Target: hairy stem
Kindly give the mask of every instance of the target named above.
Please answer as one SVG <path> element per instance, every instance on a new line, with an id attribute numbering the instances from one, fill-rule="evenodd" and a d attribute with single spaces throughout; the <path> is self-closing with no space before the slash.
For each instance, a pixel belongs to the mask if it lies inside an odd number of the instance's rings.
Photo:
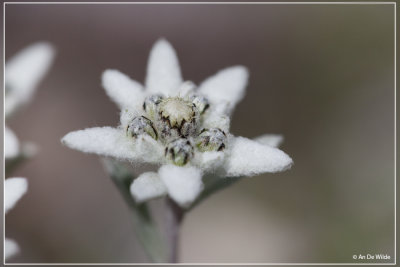
<path id="1" fill-rule="evenodd" d="M 168 197 L 166 200 L 167 212 L 167 216 L 166 220 L 167 224 L 167 238 L 169 246 L 169 263 L 178 263 L 178 253 L 179 239 L 179 235 L 180 225 L 183 219 L 184 214 L 184 210 L 178 206 L 175 202 Z"/>

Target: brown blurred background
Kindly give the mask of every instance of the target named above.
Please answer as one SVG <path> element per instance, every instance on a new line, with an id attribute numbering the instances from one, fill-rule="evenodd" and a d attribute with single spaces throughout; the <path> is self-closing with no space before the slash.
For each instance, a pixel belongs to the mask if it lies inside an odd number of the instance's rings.
<path id="1" fill-rule="evenodd" d="M 383 253 L 394 256 L 394 6 L 390 5 L 85 5 L 7 5 L 5 13 L 6 46 L 6 60 L 26 46 L 37 41 L 50 41 L 57 49 L 56 62 L 39 87 L 32 103 L 8 123 L 22 141 L 32 141 L 40 147 L 39 154 L 14 172 L 12 176 L 26 176 L 29 180 L 29 192 L 6 217 L 6 236 L 19 242 L 22 252 L 10 262 L 148 262 L 145 254 L 136 239 L 129 211 L 112 182 L 103 170 L 97 157 L 68 149 L 60 144 L 60 138 L 70 131 L 95 126 L 118 125 L 118 109 L 107 97 L 100 84 L 100 75 L 106 68 L 115 68 L 142 82 L 145 76 L 148 53 L 153 43 L 160 37 L 168 38 L 178 52 L 184 78 L 198 83 L 222 68 L 237 64 L 248 66 L 251 75 L 246 98 L 239 104 L 233 117 L 232 133 L 252 138 L 264 133 L 281 133 L 286 137 L 282 149 L 294 158 L 295 164 L 291 170 L 280 174 L 267 174 L 245 179 L 208 199 L 188 214 L 183 224 L 180 247 L 182 262 L 353 262 L 352 254 Z"/>

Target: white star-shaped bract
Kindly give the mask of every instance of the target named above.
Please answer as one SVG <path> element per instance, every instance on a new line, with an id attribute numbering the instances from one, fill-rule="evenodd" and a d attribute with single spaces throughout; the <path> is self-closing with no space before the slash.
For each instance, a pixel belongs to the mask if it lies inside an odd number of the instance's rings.
<path id="1" fill-rule="evenodd" d="M 10 209 L 12 209 L 21 197 L 26 193 L 28 185 L 26 178 L 15 177 L 13 178 L 9 178 L 5 180 L 4 185 L 4 191 L 5 193 L 4 198 L 5 202 L 4 203 L 5 213 L 8 213 Z M 19 252 L 19 248 L 16 242 L 10 239 L 5 238 L 5 260 Z"/>
<path id="2" fill-rule="evenodd" d="M 32 97 L 38 84 L 47 72 L 54 58 L 55 50 L 49 43 L 43 42 L 37 42 L 25 48 L 6 62 L 5 69 L 5 84 L 6 88 L 5 97 L 5 112 L 6 116 L 9 116 L 22 106 L 31 100 Z"/>
<path id="3" fill-rule="evenodd" d="M 103 73 L 102 82 L 107 94 L 121 109 L 120 126 L 116 128 L 108 127 L 96 127 L 69 133 L 61 141 L 71 148 L 82 151 L 129 161 L 133 163 L 142 162 L 161 165 L 158 172 L 145 172 L 135 179 L 131 186 L 131 193 L 137 202 L 141 202 L 168 194 L 173 200 L 183 207 L 188 207 L 202 191 L 203 187 L 202 176 L 208 172 L 212 172 L 221 177 L 251 176 L 267 172 L 278 172 L 288 169 L 292 163 L 292 159 L 282 151 L 276 148 L 283 139 L 278 135 L 266 135 L 253 140 L 242 137 L 236 137 L 229 133 L 230 117 L 235 106 L 244 97 L 248 76 L 248 70 L 242 66 L 229 67 L 218 72 L 204 81 L 196 89 L 193 83 L 183 81 L 177 56 L 172 46 L 165 39 L 157 41 L 151 51 L 147 69 L 147 75 L 144 86 L 116 70 L 107 70 Z M 160 138 L 156 139 L 147 134 L 140 135 L 135 138 L 127 136 L 127 131 L 133 119 L 142 116 L 149 117 L 143 105 L 146 97 L 158 95 L 171 99 L 189 99 L 194 95 L 204 97 L 209 102 L 209 107 L 203 114 L 196 117 L 196 129 L 194 133 L 187 134 L 184 138 L 195 144 L 201 129 L 217 129 L 224 133 L 226 140 L 218 150 L 214 149 L 200 151 L 198 147 L 194 146 L 193 157 L 181 166 L 171 164 L 171 160 L 166 157 L 168 142 Z M 176 115 L 174 110 L 169 109 L 167 113 L 171 117 Z M 179 105 L 181 100 L 178 100 L 169 106 Z M 160 130 L 160 126 L 153 120 L 156 129 Z"/>
<path id="4" fill-rule="evenodd" d="M 37 42 L 25 48 L 10 59 L 9 59 L 5 65 L 5 108 L 5 117 L 8 118 L 30 101 L 38 84 L 47 72 L 54 58 L 55 50 L 49 43 L 43 42 Z M 5 126 L 4 141 L 4 154 L 6 159 L 12 159 L 21 154 L 21 148 L 18 139 L 11 129 Z"/>

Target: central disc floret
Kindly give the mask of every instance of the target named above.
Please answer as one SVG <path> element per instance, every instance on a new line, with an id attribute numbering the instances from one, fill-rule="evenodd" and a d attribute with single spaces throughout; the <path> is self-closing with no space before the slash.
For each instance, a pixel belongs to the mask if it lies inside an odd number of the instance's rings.
<path id="1" fill-rule="evenodd" d="M 162 100 L 159 106 L 160 115 L 164 119 L 169 121 L 171 127 L 175 127 L 179 128 L 186 122 L 190 122 L 194 119 L 195 115 L 194 104 L 190 101 L 184 100 L 183 98 L 175 97 L 171 97 Z"/>
<path id="2" fill-rule="evenodd" d="M 162 99 L 158 106 L 159 123 L 157 124 L 160 131 L 161 138 L 165 140 L 169 140 L 174 139 L 178 137 L 187 137 L 192 135 L 196 133 L 197 126 L 199 121 L 197 117 L 199 112 L 194 103 L 190 100 L 179 97 L 170 97 L 168 98 Z"/>

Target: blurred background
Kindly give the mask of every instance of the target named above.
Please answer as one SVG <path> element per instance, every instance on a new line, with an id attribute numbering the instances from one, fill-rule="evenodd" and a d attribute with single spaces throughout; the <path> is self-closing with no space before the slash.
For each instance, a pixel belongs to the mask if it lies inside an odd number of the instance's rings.
<path id="1" fill-rule="evenodd" d="M 177 50 L 184 78 L 198 83 L 222 68 L 238 64 L 246 65 L 251 73 L 246 97 L 238 106 L 233 116 L 232 133 L 251 138 L 266 133 L 280 133 L 286 137 L 282 149 L 295 160 L 291 170 L 277 174 L 267 174 L 245 179 L 209 198 L 189 213 L 183 223 L 180 242 L 180 262 L 332 262 L 353 262 L 352 254 L 382 253 L 394 256 L 394 5 L 88 5 L 20 5 L 5 5 L 5 60 L 35 41 L 50 41 L 58 51 L 53 67 L 38 88 L 33 101 L 8 123 L 22 141 L 32 141 L 40 147 L 39 153 L 13 172 L 11 176 L 24 176 L 29 178 L 29 192 L 6 217 L 6 237 L 16 239 L 22 251 L 9 262 L 149 262 L 136 238 L 129 211 L 118 191 L 103 169 L 97 156 L 84 154 L 62 146 L 59 139 L 70 131 L 95 126 L 117 126 L 119 119 L 118 109 L 107 97 L 100 83 L 101 73 L 108 68 L 118 69 L 140 82 L 144 81 L 148 54 L 153 43 L 160 37 L 166 37 Z M 156 200 L 155 210 L 163 212 Z"/>

